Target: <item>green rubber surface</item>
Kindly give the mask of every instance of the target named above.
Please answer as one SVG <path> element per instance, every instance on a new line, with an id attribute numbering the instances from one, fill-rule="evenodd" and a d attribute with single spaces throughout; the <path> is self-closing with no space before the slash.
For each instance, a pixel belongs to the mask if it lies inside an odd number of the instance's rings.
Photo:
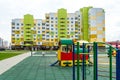
<path id="1" fill-rule="evenodd" d="M 0 76 L 0 80 L 72 80 L 72 67 L 62 67 L 58 66 L 58 64 L 55 66 L 51 66 L 49 65 L 53 63 L 58 59 L 54 56 L 33 56 L 29 57 L 25 59 L 7 71 L 1 75 Z M 109 68 L 108 65 L 100 65 L 98 66 L 99 68 L 98 75 L 98 80 L 109 80 L 109 71 L 108 73 Z M 93 66 L 86 66 L 86 80 L 93 80 Z M 115 76 L 115 66 L 113 66 L 113 77 L 114 75 L 113 80 L 117 80 L 114 78 Z M 81 80 L 82 80 L 82 69 L 80 66 L 80 76 Z"/>

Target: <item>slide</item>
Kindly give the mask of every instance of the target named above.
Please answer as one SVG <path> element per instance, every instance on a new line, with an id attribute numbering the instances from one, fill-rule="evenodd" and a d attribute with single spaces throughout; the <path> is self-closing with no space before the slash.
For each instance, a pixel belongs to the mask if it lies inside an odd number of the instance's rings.
<path id="1" fill-rule="evenodd" d="M 55 66 L 55 63 L 56 65 L 59 61 L 58 59 L 57 61 L 50 65 L 51 66 Z"/>

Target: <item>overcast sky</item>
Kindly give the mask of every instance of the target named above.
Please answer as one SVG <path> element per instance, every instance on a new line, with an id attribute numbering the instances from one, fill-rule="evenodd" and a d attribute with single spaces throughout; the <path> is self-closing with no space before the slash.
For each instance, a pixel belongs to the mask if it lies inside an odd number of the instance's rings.
<path id="1" fill-rule="evenodd" d="M 15 18 L 23 18 L 23 15 L 28 13 L 34 15 L 34 18 L 39 19 L 44 19 L 45 17 L 45 13 L 53 12 L 57 12 L 57 9 L 62 8 L 66 8 L 68 13 L 73 13 L 83 7 L 92 6 L 96 8 L 101 8 L 105 9 L 105 18 L 106 24 L 105 22 L 106 32 L 106 41 L 120 40 L 120 9 L 120 0 L 0 0 L 0 37 L 1 37 L 5 40 L 9 41 L 10 43 L 11 39 L 11 20 Z"/>

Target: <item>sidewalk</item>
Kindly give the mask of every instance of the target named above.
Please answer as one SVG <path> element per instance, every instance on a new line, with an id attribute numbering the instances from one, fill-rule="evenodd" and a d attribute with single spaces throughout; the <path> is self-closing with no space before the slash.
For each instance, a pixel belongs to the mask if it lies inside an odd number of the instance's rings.
<path id="1" fill-rule="evenodd" d="M 31 55 L 30 52 L 25 53 L 14 57 L 13 57 L 3 60 L 0 61 L 0 75 L 15 65 L 27 57 Z"/>

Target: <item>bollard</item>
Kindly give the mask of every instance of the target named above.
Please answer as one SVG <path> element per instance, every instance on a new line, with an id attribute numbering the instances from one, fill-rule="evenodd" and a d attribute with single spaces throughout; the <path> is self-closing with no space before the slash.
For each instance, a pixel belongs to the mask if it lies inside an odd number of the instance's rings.
<path id="1" fill-rule="evenodd" d="M 116 80 L 120 80 L 120 50 L 117 50 L 116 59 Z"/>

